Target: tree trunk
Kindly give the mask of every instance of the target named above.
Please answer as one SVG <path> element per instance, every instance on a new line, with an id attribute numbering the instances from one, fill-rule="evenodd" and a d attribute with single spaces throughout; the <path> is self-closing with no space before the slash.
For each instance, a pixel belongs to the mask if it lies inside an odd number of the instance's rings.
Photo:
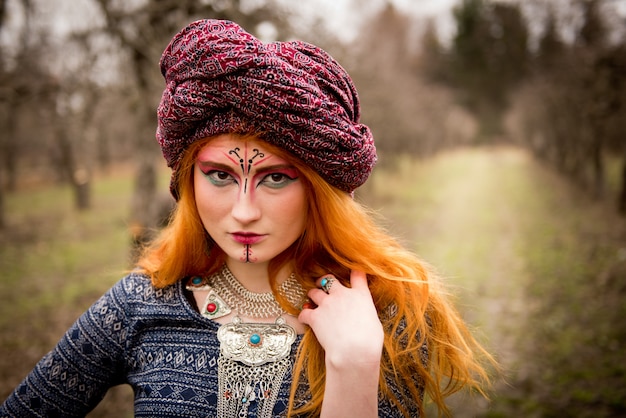
<path id="1" fill-rule="evenodd" d="M 4 127 L 3 137 L 1 145 L 2 151 L 0 162 L 2 163 L 5 176 L 6 176 L 2 185 L 7 191 L 15 191 L 17 187 L 17 162 L 18 156 L 17 145 L 18 141 L 15 140 L 16 126 L 16 116 L 19 103 L 17 97 L 11 95 L 7 101 L 6 107 L 3 109 L 4 113 L 2 122 Z"/>
<path id="2" fill-rule="evenodd" d="M 131 230 L 133 241 L 133 257 L 142 246 L 152 239 L 158 223 L 156 206 L 157 186 L 157 177 L 156 162 L 159 148 L 155 139 L 156 113 L 153 104 L 153 98 L 150 81 L 150 76 L 153 63 L 149 61 L 145 55 L 135 50 L 132 56 L 137 81 L 138 93 L 140 102 L 138 112 L 138 133 L 134 145 L 135 158 L 137 162 L 137 170 L 133 195 Z"/>
<path id="3" fill-rule="evenodd" d="M 0 231 L 4 230 L 6 226 L 5 213 L 5 209 L 4 198 L 5 188 L 3 182 L 3 172 L 1 168 L 0 171 Z"/>
<path id="4" fill-rule="evenodd" d="M 4 229 L 6 225 L 5 220 L 5 214 L 4 195 L 5 191 L 4 174 L 4 168 L 0 165 L 0 231 Z M 5 128 L 4 132 L 0 132 L 0 161 L 5 161 L 6 157 L 6 150 L 5 146 L 9 135 Z M 5 126 L 9 118 L 6 116 L 8 112 L 8 107 L 1 106 L 0 108 L 2 119 L 0 119 L 0 123 Z"/>
<path id="5" fill-rule="evenodd" d="M 83 168 L 79 168 L 74 154 L 74 150 L 65 127 L 64 121 L 60 118 L 55 118 L 54 123 L 56 124 L 55 131 L 56 140 L 61 154 L 60 158 L 61 170 L 65 173 L 65 177 L 70 184 L 74 195 L 75 208 L 79 210 L 86 210 L 91 207 L 90 178 L 89 172 Z"/>
<path id="6" fill-rule="evenodd" d="M 86 210 L 91 208 L 91 185 L 89 173 L 86 169 L 76 169 L 73 173 L 71 183 L 74 194 L 75 208 L 79 210 Z"/>
<path id="7" fill-rule="evenodd" d="M 16 128 L 15 117 L 14 113 L 17 106 L 17 100 L 11 95 L 6 102 L 3 102 L 0 108 L 0 125 L 5 127 L 0 133 L 0 227 L 2 231 L 6 226 L 5 201 L 5 195 L 7 191 L 13 191 L 15 188 L 16 175 L 15 170 L 16 165 L 14 161 L 17 157 L 15 152 L 11 152 L 16 142 L 14 139 Z"/>
<path id="8" fill-rule="evenodd" d="M 618 210 L 621 215 L 626 216 L 626 149 L 624 153 L 624 158 L 622 163 L 621 182 L 621 189 L 618 200 Z"/>
<path id="9" fill-rule="evenodd" d="M 151 154 L 139 154 L 137 157 L 138 162 L 137 167 L 132 204 L 132 219 L 130 225 L 130 229 L 132 241 L 131 257 L 134 261 L 141 248 L 153 238 L 152 232 L 154 231 L 156 226 L 155 211 L 155 199 L 157 186 L 155 165 Z"/>
<path id="10" fill-rule="evenodd" d="M 604 197 L 605 189 L 605 171 L 604 162 L 602 154 L 602 144 L 601 139 L 597 139 L 592 144 L 592 153 L 591 157 L 592 169 L 592 178 L 591 180 L 592 192 L 594 196 L 599 199 Z"/>
<path id="11" fill-rule="evenodd" d="M 109 172 L 111 165 L 111 153 L 109 148 L 109 144 L 107 140 L 106 135 L 102 135 L 101 133 L 97 133 L 96 142 L 97 149 L 96 150 L 97 160 L 99 169 L 105 173 Z"/>

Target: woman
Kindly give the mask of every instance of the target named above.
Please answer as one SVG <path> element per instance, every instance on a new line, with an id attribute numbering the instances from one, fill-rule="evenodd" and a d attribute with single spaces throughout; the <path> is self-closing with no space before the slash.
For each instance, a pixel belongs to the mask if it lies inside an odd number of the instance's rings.
<path id="1" fill-rule="evenodd" d="M 463 387 L 481 390 L 488 379 L 482 361 L 492 359 L 471 335 L 429 268 L 375 225 L 367 211 L 353 199 L 353 191 L 367 179 L 377 158 L 370 130 L 359 122 L 358 96 L 348 75 L 328 54 L 314 46 L 300 42 L 264 44 L 230 21 L 205 20 L 192 23 L 174 37 L 160 61 L 166 85 L 158 111 L 157 140 L 172 171 L 171 192 L 179 203 L 169 224 L 143 254 L 136 270 L 120 281 L 81 317 L 52 352 L 43 359 L 0 409 L 2 416 L 83 416 L 116 384 L 129 383 L 135 391 L 135 416 L 199 416 L 242 417 L 305 416 L 414 417 L 424 415 L 424 393 L 445 413 L 444 397 Z"/>

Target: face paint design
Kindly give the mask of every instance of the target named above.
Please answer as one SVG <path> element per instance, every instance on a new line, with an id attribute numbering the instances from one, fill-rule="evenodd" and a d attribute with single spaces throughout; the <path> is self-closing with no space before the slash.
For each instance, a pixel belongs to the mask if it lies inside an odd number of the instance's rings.
<path id="1" fill-rule="evenodd" d="M 238 147 L 229 151 L 228 155 L 235 155 L 239 160 L 239 164 L 241 168 L 242 173 L 244 177 L 244 193 L 248 192 L 247 191 L 248 183 L 248 176 L 251 170 L 253 161 L 258 157 L 263 158 L 265 155 L 257 149 L 252 150 L 253 154 L 252 157 L 247 159 L 247 166 L 246 164 L 246 160 L 239 155 L 242 150 Z M 247 155 L 248 150 L 247 146 L 245 150 Z"/>
<path id="2" fill-rule="evenodd" d="M 249 263 L 257 261 L 256 257 L 253 256 L 251 246 L 250 244 L 246 244 L 244 247 L 244 253 L 240 260 L 244 262 Z"/>
<path id="3" fill-rule="evenodd" d="M 236 147 L 228 152 L 229 155 L 237 157 L 241 170 L 243 186 L 242 184 L 244 194 L 248 193 L 249 176 L 251 172 L 254 160 L 259 159 L 259 163 L 263 161 L 265 154 L 261 152 L 256 148 L 252 149 L 251 157 L 247 159 L 248 151 L 247 143 L 243 152 L 244 158 L 240 154 L 242 151 L 240 147 Z M 252 244 L 244 244 L 243 256 L 239 259 L 243 262 L 249 263 L 257 261 L 257 258 L 253 256 L 252 248 Z"/>
<path id="4" fill-rule="evenodd" d="M 210 142 L 199 151 L 194 178 L 195 194 L 198 211 L 206 229 L 218 246 L 224 250 L 231 259 L 247 263 L 267 262 L 290 246 L 303 233 L 306 215 L 304 188 L 299 180 L 299 172 L 286 161 L 267 151 L 260 140 L 243 140 L 233 135 L 221 135 Z"/>

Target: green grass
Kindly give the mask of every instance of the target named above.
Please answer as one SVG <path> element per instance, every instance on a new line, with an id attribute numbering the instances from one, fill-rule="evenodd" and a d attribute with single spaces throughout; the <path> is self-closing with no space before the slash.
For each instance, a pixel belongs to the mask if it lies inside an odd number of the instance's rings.
<path id="1" fill-rule="evenodd" d="M 619 155 L 611 154 L 606 154 L 604 159 L 605 163 L 606 177 L 606 190 L 608 198 L 613 200 L 613 196 L 617 197 L 620 191 L 622 175 L 623 165 L 624 165 L 623 156 Z"/>
<path id="2" fill-rule="evenodd" d="M 3 234 L 3 245 L 0 251 L 0 258 L 3 268 L 2 293 L 29 294 L 19 305 L 24 314 L 31 314 L 30 309 L 47 308 L 56 303 L 72 304 L 87 293 L 93 294 L 107 288 L 128 266 L 127 255 L 129 240 L 126 222 L 129 213 L 128 200 L 130 190 L 128 182 L 121 178 L 109 178 L 95 182 L 93 193 L 93 210 L 79 212 L 73 209 L 70 190 L 66 187 L 60 186 L 10 196 L 7 203 L 8 230 Z M 0 313 L 4 311 L 9 306 L 1 306 Z M 1 321 L 7 321 L 7 315 L 2 315 Z M 37 292 L 29 292 L 34 284 Z"/>
<path id="3" fill-rule="evenodd" d="M 0 286 L 0 350 L 4 353 L 0 358 L 0 398 L 4 399 L 34 365 L 56 342 L 76 318 L 116 281 L 120 279 L 129 267 L 130 238 L 127 225 L 132 184 L 127 176 L 116 175 L 96 180 L 93 185 L 92 210 L 78 211 L 74 210 L 70 187 L 60 185 L 34 189 L 9 195 L 6 204 L 7 229 L 0 233 L 0 267 L 2 274 Z M 127 401 L 125 409 L 132 411 L 132 401 Z"/>
<path id="4" fill-rule="evenodd" d="M 625 373 L 622 354 L 626 344 L 626 306 L 622 301 L 626 293 L 623 285 L 626 273 L 623 268 L 624 220 L 614 215 L 612 205 L 593 202 L 578 191 L 557 186 L 562 184 L 557 177 L 535 173 L 535 181 L 542 181 L 541 199 L 536 199 L 522 219 L 528 231 L 528 237 L 520 250 L 526 255 L 528 269 L 534 276 L 527 289 L 528 299 L 535 301 L 527 329 L 534 335 L 534 344 L 524 344 L 528 357 L 536 357 L 538 345 L 542 354 L 530 364 L 530 374 L 542 377 L 532 384 L 538 387 L 532 408 L 540 408 L 546 416 L 557 416 L 565 411 L 575 411 L 578 417 L 610 417 L 626 413 L 626 390 L 624 386 Z M 521 398 L 529 398 L 523 392 Z"/>
<path id="5" fill-rule="evenodd" d="M 626 306 L 624 302 L 626 267 L 622 268 L 626 231 L 624 219 L 617 217 L 610 202 L 596 202 L 518 150 L 507 148 L 455 150 L 425 161 L 401 157 L 384 165 L 390 169 L 376 173 L 368 190 L 374 196 L 368 200 L 390 220 L 391 229 L 401 234 L 420 256 L 437 266 L 457 295 L 462 313 L 505 366 L 507 383 L 498 381 L 497 393 L 489 411 L 483 410 L 484 416 L 587 416 L 608 417 L 623 411 L 626 397 L 623 358 L 618 354 L 626 349 Z M 451 399 L 456 416 L 480 416 L 481 404 L 469 406 L 468 398 Z M 613 277 L 605 278 L 613 270 Z"/>

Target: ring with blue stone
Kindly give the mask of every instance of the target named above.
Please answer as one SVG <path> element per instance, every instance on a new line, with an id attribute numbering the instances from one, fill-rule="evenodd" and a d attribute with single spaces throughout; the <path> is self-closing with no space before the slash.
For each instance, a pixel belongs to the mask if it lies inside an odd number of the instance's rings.
<path id="1" fill-rule="evenodd" d="M 335 279 L 331 277 L 325 277 L 321 279 L 320 284 L 322 290 L 328 294 L 331 287 Z"/>

